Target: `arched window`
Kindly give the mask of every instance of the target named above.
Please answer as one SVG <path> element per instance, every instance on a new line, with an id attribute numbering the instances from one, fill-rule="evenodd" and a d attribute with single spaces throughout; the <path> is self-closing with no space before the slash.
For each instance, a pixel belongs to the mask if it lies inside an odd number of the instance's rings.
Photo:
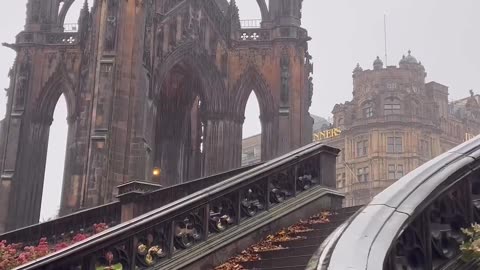
<path id="1" fill-rule="evenodd" d="M 62 190 L 62 186 L 64 175 L 64 167 L 63 165 L 65 161 L 68 124 L 65 115 L 67 115 L 67 105 L 63 94 L 58 101 L 53 117 L 54 120 L 50 128 L 48 144 L 47 159 L 45 171 L 45 176 L 41 206 L 40 222 L 46 221 L 58 217 L 60 208 Z"/>
<path id="2" fill-rule="evenodd" d="M 242 151 L 242 166 L 246 166 L 257 163 L 261 161 L 261 146 L 262 142 L 261 140 L 262 136 L 261 135 L 262 131 L 261 122 L 259 121 L 260 111 L 258 100 L 256 95 L 254 91 L 252 91 L 247 102 L 245 113 L 245 120 L 243 125 L 243 129 L 242 136 L 243 134 Z"/>

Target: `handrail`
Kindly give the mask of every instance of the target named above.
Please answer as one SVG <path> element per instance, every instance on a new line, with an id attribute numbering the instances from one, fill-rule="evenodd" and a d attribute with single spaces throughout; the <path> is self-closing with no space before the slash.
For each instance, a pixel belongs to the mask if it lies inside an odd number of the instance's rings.
<path id="1" fill-rule="evenodd" d="M 40 238 L 47 238 L 48 241 L 65 241 L 61 238 L 70 238 L 79 233 L 84 233 L 93 234 L 94 224 L 105 223 L 109 228 L 121 223 L 121 214 L 122 202 L 117 201 L 100 206 L 81 210 L 49 221 L 29 226 L 0 234 L 0 241 L 6 240 L 9 243 L 20 243 L 24 246 L 37 245 Z M 138 207 L 138 213 L 142 214 L 172 202 L 179 198 L 182 198 L 199 190 L 220 182 L 258 166 L 263 163 L 259 163 L 210 176 L 190 181 L 190 182 L 163 188 L 146 193 L 136 199 L 135 203 Z M 49 243 L 54 245 L 55 243 Z"/>
<path id="2" fill-rule="evenodd" d="M 86 232 L 90 229 L 93 229 L 94 224 L 104 223 L 111 227 L 120 223 L 121 215 L 121 206 L 119 202 L 113 202 L 104 205 L 83 210 L 45 222 L 10 231 L 0 235 L 0 241 L 6 240 L 9 243 L 22 243 L 25 245 L 34 245 L 38 244 L 39 239 L 45 237 L 49 239 L 60 237 L 63 233 L 72 236 L 80 232 Z"/>
<path id="3" fill-rule="evenodd" d="M 151 266 L 152 260 L 156 263 L 166 257 L 170 257 L 179 249 L 187 249 L 198 242 L 205 241 L 210 237 L 220 233 L 232 226 L 238 225 L 260 213 L 307 189 L 312 185 L 316 184 L 333 185 L 335 174 L 334 170 L 335 158 L 339 151 L 319 143 L 313 143 L 218 184 L 212 186 L 126 222 L 69 247 L 64 250 L 52 254 L 25 265 L 17 269 L 45 269 L 62 268 L 66 264 L 72 266 L 83 266 L 82 269 L 92 269 L 92 260 L 99 264 L 121 264 L 129 268 L 135 265 Z M 325 170 L 321 167 L 321 163 L 329 167 Z M 134 258 L 130 254 L 137 254 Z"/>
<path id="4" fill-rule="evenodd" d="M 347 269 L 415 269 L 420 266 L 424 269 L 434 269 L 439 268 L 458 258 L 461 235 L 460 229 L 480 220 L 480 211 L 473 201 L 480 191 L 480 136 L 477 137 L 445 153 L 423 165 L 399 180 L 374 198 L 372 202 L 359 212 L 353 220 L 345 224 L 343 230 L 329 239 L 330 248 L 322 250 L 317 263 L 308 269 L 342 270 Z"/>

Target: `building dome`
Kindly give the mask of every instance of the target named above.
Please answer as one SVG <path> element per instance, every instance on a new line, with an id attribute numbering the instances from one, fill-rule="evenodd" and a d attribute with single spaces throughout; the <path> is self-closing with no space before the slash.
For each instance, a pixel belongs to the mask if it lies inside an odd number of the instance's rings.
<path id="1" fill-rule="evenodd" d="M 408 54 L 408 56 L 406 56 L 404 55 L 400 61 L 400 65 L 405 64 L 418 64 L 418 63 L 417 59 L 413 56 L 412 57 L 411 52 L 409 49 Z"/>
<path id="2" fill-rule="evenodd" d="M 363 69 L 360 65 L 358 62 L 354 70 L 353 71 L 354 74 L 360 72 L 364 71 L 363 70 Z"/>
<path id="3" fill-rule="evenodd" d="M 373 64 L 374 68 L 374 70 L 378 70 L 383 68 L 383 62 L 378 55 L 377 57 Z"/>

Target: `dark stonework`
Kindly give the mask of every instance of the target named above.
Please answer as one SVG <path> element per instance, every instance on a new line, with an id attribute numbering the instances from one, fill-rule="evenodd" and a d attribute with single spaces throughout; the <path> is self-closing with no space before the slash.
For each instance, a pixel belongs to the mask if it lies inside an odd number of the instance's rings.
<path id="1" fill-rule="evenodd" d="M 241 30 L 236 1 L 203 0 L 180 0 L 95 1 L 91 9 L 85 4 L 80 14 L 78 32 L 64 32 L 64 18 L 73 0 L 28 0 L 26 27 L 17 37 L 15 44 L 4 44 L 18 53 L 11 72 L 6 119 L 1 122 L 0 139 L 0 232 L 32 224 L 38 222 L 42 194 L 49 133 L 56 104 L 61 95 L 65 96 L 68 109 L 68 138 L 60 215 L 115 201 L 118 186 L 138 179 L 164 186 L 170 186 L 241 166 L 242 129 L 247 100 L 253 90 L 260 103 L 262 130 L 262 160 L 268 160 L 310 142 L 311 138 L 304 136 L 312 126 L 308 112 L 310 61 L 306 65 L 307 31 L 300 27 L 301 0 L 287 1 L 289 5 L 280 5 L 281 1 L 270 0 L 269 10 L 264 0 L 257 1 L 262 14 L 262 28 Z M 160 177 L 152 177 L 152 170 L 157 167 L 162 171 Z"/>

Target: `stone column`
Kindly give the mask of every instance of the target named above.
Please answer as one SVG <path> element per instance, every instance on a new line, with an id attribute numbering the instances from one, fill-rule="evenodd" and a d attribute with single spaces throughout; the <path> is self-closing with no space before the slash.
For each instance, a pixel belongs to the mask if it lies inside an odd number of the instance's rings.
<path id="1" fill-rule="evenodd" d="M 262 161 L 267 161 L 272 159 L 278 156 L 278 149 L 279 147 L 278 142 L 278 138 L 281 138 L 282 135 L 278 128 L 278 122 L 275 118 L 273 114 L 266 115 L 261 115 L 260 118 L 262 126 L 261 151 L 261 157 Z"/>
<path id="2" fill-rule="evenodd" d="M 38 223 L 40 215 L 40 211 L 42 198 L 44 177 L 47 154 L 49 131 L 51 123 L 51 119 L 36 119 L 29 123 L 25 123 L 25 132 L 21 134 L 23 143 L 20 147 L 18 157 L 19 163 L 25 166 L 15 167 L 15 180 L 11 184 L 12 193 L 10 194 L 7 225 L 7 230 L 23 227 L 33 224 Z"/>
<path id="3" fill-rule="evenodd" d="M 156 161 L 154 166 L 159 166 L 161 169 L 161 180 L 160 184 L 164 186 L 169 186 L 180 183 L 182 182 L 183 174 L 183 160 L 184 138 L 185 112 L 181 110 L 178 112 L 160 112 L 159 119 L 157 123 L 156 155 Z"/>
<path id="4" fill-rule="evenodd" d="M 226 114 L 227 113 L 207 113 L 204 118 L 205 128 L 204 155 L 205 159 L 204 164 L 204 176 L 212 175 L 218 173 L 230 170 L 241 166 L 242 134 L 243 116 L 242 118 Z"/>

